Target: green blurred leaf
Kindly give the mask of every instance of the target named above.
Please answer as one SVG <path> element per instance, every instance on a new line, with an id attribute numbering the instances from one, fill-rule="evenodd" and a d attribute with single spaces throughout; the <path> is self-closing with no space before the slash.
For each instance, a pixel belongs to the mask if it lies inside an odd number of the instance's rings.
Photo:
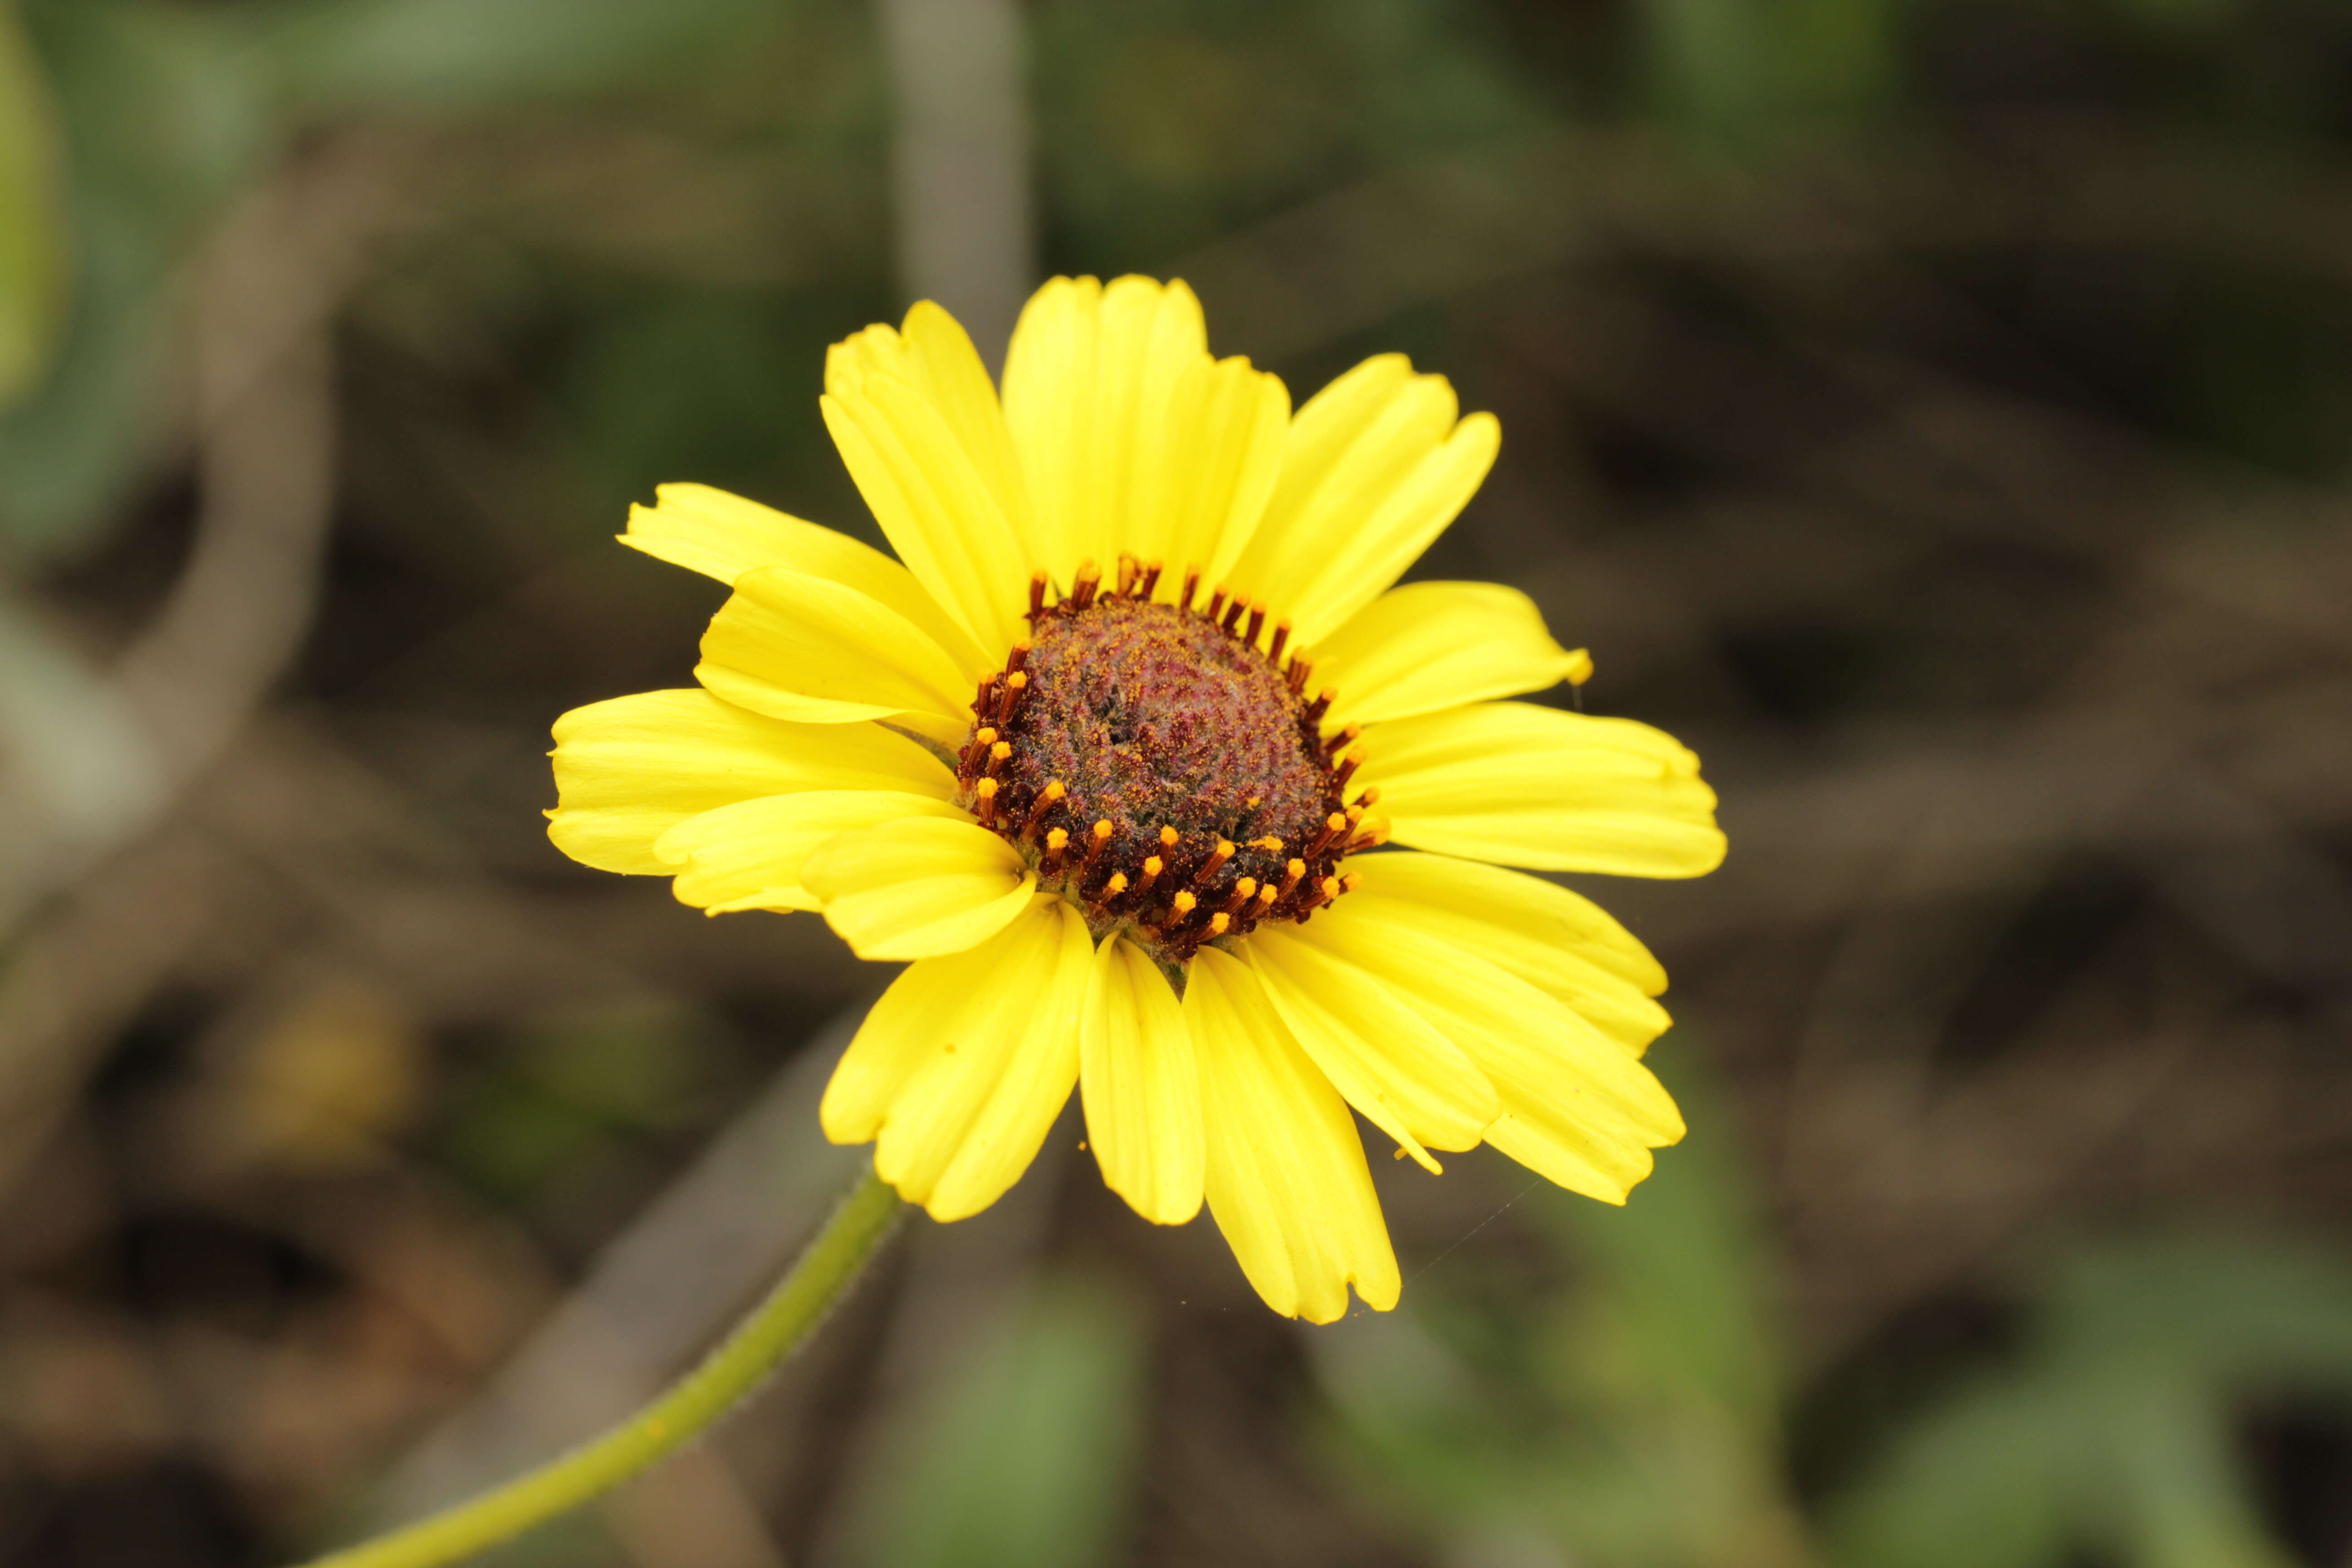
<path id="1" fill-rule="evenodd" d="M 1668 111 L 1695 130 L 1713 134 L 1730 146 L 1748 149 L 1816 120 L 1856 118 L 1875 111 L 1895 100 L 1899 70 L 1895 0 L 1646 0 L 1643 14 L 1654 89 Z"/>
<path id="2" fill-rule="evenodd" d="M 520 100 L 608 89 L 643 83 L 650 72 L 677 64 L 767 12 L 756 0 L 328 0 L 283 6 L 258 35 L 296 102 L 314 110 L 369 107 L 497 109 Z"/>
<path id="3" fill-rule="evenodd" d="M 2334 1259 L 2290 1244 L 2177 1238 L 2087 1250 L 2064 1259 L 2036 1307 L 2028 1351 L 2014 1367 L 1978 1380 L 1897 1435 L 1877 1473 L 1840 1501 L 1832 1522 L 1837 1562 L 1868 1568 L 2036 1568 L 2086 1545 L 2137 1568 L 2284 1568 L 2284 1550 L 2266 1538 L 2233 1447 L 2231 1421 L 2241 1401 L 2268 1392 L 2327 1396 L 2352 1407 L 2352 1272 Z"/>
<path id="4" fill-rule="evenodd" d="M 1063 240 L 1090 270 L 1164 264 L 1165 258 L 1328 187 L 1336 174 L 1439 153 L 1536 126 L 1550 112 L 1491 9 L 1451 0 L 1296 0 L 1280 5 L 1236 5 L 1218 0 L 1161 0 L 1150 5 L 1108 6 L 1083 0 L 1041 0 L 1026 8 L 1040 155 Z"/>
<path id="5" fill-rule="evenodd" d="M 36 395 L 0 421 L 0 551 L 33 557 L 73 547 L 106 515 L 159 426 L 170 315 L 166 294 L 179 268 L 235 192 L 258 170 L 272 142 L 262 80 L 226 25 L 212 13 L 108 0 L 34 0 L 23 13 L 49 77 L 65 129 L 71 180 L 68 206 L 79 250 L 71 318 L 54 372 Z"/>
<path id="6" fill-rule="evenodd" d="M 1132 1490 L 1140 1444 L 1144 1346 L 1140 1325 L 1125 1298 L 1085 1279 L 1060 1279 L 1040 1284 L 1024 1313 L 989 1336 L 929 1409 L 874 1496 L 866 1560 L 892 1568 L 1083 1568 L 1108 1562 Z"/>
<path id="7" fill-rule="evenodd" d="M 667 1128 L 692 1109 L 697 1073 L 709 1058 L 698 1018 L 672 1009 L 648 1006 L 620 1008 L 547 1020 L 497 1042 L 467 1087 L 452 1097 L 441 1131 L 444 1156 L 488 1191 L 508 1201 L 526 1201 L 625 1144 L 635 1135 Z"/>
<path id="8" fill-rule="evenodd" d="M 1724 1409 L 1765 1443 L 1776 1441 L 1784 1379 L 1780 1326 L 1771 1305 L 1775 1266 L 1744 1196 L 1744 1173 L 1720 1135 L 1728 1120 L 1707 1088 L 1676 1082 L 1675 1092 L 1693 1125 L 1716 1129 L 1716 1135 L 1658 1152 L 1656 1168 L 1622 1207 L 1559 1199 L 1538 1206 L 1591 1273 L 1582 1306 L 1566 1328 L 1559 1352 L 1572 1363 L 1571 1385 L 1598 1396 L 1612 1389 L 1676 1388 Z"/>
<path id="9" fill-rule="evenodd" d="M 1527 1283 L 1454 1266 L 1417 1281 L 1399 1313 L 1351 1321 L 1314 1341 L 1326 1386 L 1342 1415 L 1337 1438 L 1343 1459 L 1380 1498 L 1434 1533 L 1454 1556 L 1488 1550 L 1479 1543 L 1547 1538 L 1563 1560 L 1606 1568 L 1771 1568 L 1804 1560 L 1802 1531 L 1780 1484 L 1783 1370 L 1769 1258 L 1743 1198 L 1743 1176 L 1704 1084 L 1675 1083 L 1693 1127 L 1712 1130 L 1660 1154 L 1656 1170 L 1621 1210 L 1539 1185 L 1512 1206 L 1549 1236 L 1573 1273 L 1565 1291 L 1528 1293 Z"/>
<path id="10" fill-rule="evenodd" d="M 2191 1372 L 2215 1391 L 2318 1391 L 2352 1402 L 2352 1272 L 2341 1260 L 2286 1239 L 2183 1237 L 2095 1247 L 2069 1257 L 2056 1270 L 2046 1307 L 2046 1333 L 2053 1359 L 2069 1365 L 2147 1364 Z"/>
<path id="11" fill-rule="evenodd" d="M 2034 1390 L 2001 1384 L 1972 1388 L 1951 1398 L 1932 1418 L 1903 1435 L 1870 1486 L 1842 1502 L 1835 1518 L 1836 1561 L 1873 1568 L 2044 1568 L 2063 1561 L 2080 1507 L 2068 1456 L 2089 1436 L 2069 1422 L 2080 1414 Z"/>
<path id="12" fill-rule="evenodd" d="M 65 216 L 61 133 L 47 83 L 15 4 L 0 0 L 0 411 L 11 406 L 38 383 L 47 367 L 62 327 L 68 272 L 68 244 Z"/>
<path id="13" fill-rule="evenodd" d="M 564 390 L 591 463 L 610 475 L 620 498 L 643 497 L 654 485 L 689 475 L 724 488 L 750 487 L 772 460 L 782 434 L 814 403 L 806 367 L 822 362 L 824 345 L 789 330 L 775 300 L 749 292 L 672 288 L 651 289 L 613 302 L 583 330 L 568 369 Z"/>

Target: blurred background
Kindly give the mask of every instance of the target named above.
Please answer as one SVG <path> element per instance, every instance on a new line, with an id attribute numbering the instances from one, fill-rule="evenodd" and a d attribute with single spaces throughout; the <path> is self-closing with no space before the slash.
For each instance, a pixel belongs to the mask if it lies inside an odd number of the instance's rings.
<path id="1" fill-rule="evenodd" d="M 1665 960 L 1678 1026 L 1651 1053 L 1693 1128 L 1622 1212 L 1564 1196 L 1479 1153 L 1436 1179 L 1376 1161 L 1408 1286 L 1400 1310 L 1308 1331 L 1260 1307 L 1209 1223 L 1153 1229 L 1103 1191 L 1073 1115 L 1011 1198 L 961 1226 L 917 1220 L 817 1345 L 726 1431 L 598 1509 L 501 1552 L 509 1568 L 1432 1564 L 1432 1568 L 2336 1568 L 2352 1556 L 2352 8 L 2316 0 L 0 0 L 0 1563 L 9 1568 L 262 1568 L 447 1500 L 596 1428 L 685 1363 L 788 1258 L 864 1157 L 821 1142 L 814 1106 L 830 1061 L 883 982 L 808 917 L 698 918 L 656 883 L 584 871 L 544 841 L 549 721 L 573 704 L 686 680 L 717 586 L 614 546 L 629 502 L 691 478 L 875 538 L 816 416 L 824 345 L 927 293 L 961 313 L 992 359 L 1029 283 L 1050 270 L 1184 276 L 1205 300 L 1213 340 L 1308 391 L 1365 353 L 1401 347 L 1504 421 L 1500 466 L 1418 574 L 1513 582 L 1599 664 L 1588 704 L 1668 727 L 1703 754 L 1734 850 L 1704 882 L 1589 886 Z"/>

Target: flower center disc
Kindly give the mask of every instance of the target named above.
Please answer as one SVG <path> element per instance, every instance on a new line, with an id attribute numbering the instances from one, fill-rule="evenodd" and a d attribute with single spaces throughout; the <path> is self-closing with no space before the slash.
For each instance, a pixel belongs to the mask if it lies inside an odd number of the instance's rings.
<path id="1" fill-rule="evenodd" d="M 983 820 L 1037 863 L 1042 885 L 1060 888 L 1084 908 L 1097 934 L 1124 925 L 1166 963 L 1181 963 L 1208 940 L 1245 931 L 1263 919 L 1300 920 L 1341 890 L 1333 870 L 1360 816 L 1341 804 L 1352 762 L 1333 765 L 1318 731 L 1328 696 L 1310 702 L 1270 655 L 1235 623 L 1147 598 L 1085 594 L 1036 612 L 1029 650 L 986 696 L 963 760 L 967 795 Z"/>
<path id="2" fill-rule="evenodd" d="M 1248 843 L 1271 835 L 1297 847 L 1323 823 L 1328 773 L 1299 702 L 1273 664 L 1210 621 L 1165 605 L 1111 599 L 1072 616 L 1042 618 L 1028 665 L 1034 690 L 1010 727 L 1009 782 L 1026 795 L 1061 779 L 1074 815 L 1087 824 L 1107 817 L 1112 824 L 1111 851 L 1131 850 L 1136 860 L 1158 852 L 1163 826 L 1203 856 L 1220 837 L 1236 844 L 1235 875 L 1270 871 L 1278 879 L 1282 857 Z"/>

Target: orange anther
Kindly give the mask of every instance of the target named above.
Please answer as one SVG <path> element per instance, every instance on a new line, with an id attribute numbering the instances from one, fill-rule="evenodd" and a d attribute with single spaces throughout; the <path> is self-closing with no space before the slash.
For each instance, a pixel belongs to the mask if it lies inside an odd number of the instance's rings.
<path id="1" fill-rule="evenodd" d="M 1284 847 L 1284 842 L 1278 836 L 1267 835 L 1249 841 L 1250 847 L 1265 849 L 1278 854 Z"/>
<path id="2" fill-rule="evenodd" d="M 1294 654 L 1286 669 L 1286 682 L 1293 694 L 1302 694 L 1313 666 L 1311 662 Z"/>
<path id="3" fill-rule="evenodd" d="M 1256 902 L 1262 907 L 1273 905 L 1280 895 L 1280 891 L 1273 882 L 1260 884 L 1256 896 Z"/>
<path id="4" fill-rule="evenodd" d="M 1129 884 L 1129 879 L 1123 871 L 1115 871 L 1106 883 L 1100 896 L 1104 901 L 1116 898 L 1125 891 Z"/>
<path id="5" fill-rule="evenodd" d="M 1210 856 L 1196 871 L 1192 879 L 1196 884 L 1204 882 L 1216 875 L 1232 858 L 1237 848 L 1231 841 L 1219 837 L 1216 842 Z"/>
<path id="6" fill-rule="evenodd" d="M 1222 583 L 1213 588 L 1206 610 L 1206 616 L 1213 621 L 1218 620 L 1222 614 L 1228 595 L 1228 589 Z"/>
<path id="7" fill-rule="evenodd" d="M 1247 628 L 1244 640 L 1255 647 L 1265 623 L 1267 612 L 1263 601 L 1254 601 L 1250 604 Z"/>
<path id="8" fill-rule="evenodd" d="M 999 723 L 1009 722 L 1014 712 L 1029 684 L 1029 678 L 1024 671 L 1015 671 L 1005 677 L 993 716 Z"/>
<path id="9" fill-rule="evenodd" d="M 1190 916 L 1197 907 L 1197 899 L 1189 891 L 1178 891 L 1171 901 L 1171 909 L 1177 920 L 1181 920 Z"/>
<path id="10" fill-rule="evenodd" d="M 1359 747 L 1349 751 L 1342 760 L 1336 772 L 1332 786 L 1336 790 L 1344 789 L 1349 780 L 1365 760 L 1365 752 Z"/>
<path id="11" fill-rule="evenodd" d="M 1141 580 L 1137 590 L 1139 597 L 1149 600 L 1156 590 L 1156 584 L 1162 572 L 1162 563 L 1157 558 L 1145 562 Z"/>
<path id="12" fill-rule="evenodd" d="M 1244 602 L 1236 597 L 1227 608 L 1223 616 L 1221 624 L 1223 630 L 1230 635 L 1234 635 L 1245 607 Z"/>
<path id="13" fill-rule="evenodd" d="M 1045 839 L 1045 851 L 1043 868 L 1049 874 L 1058 870 L 1066 850 L 1069 837 L 1066 829 L 1057 827 L 1048 831 Z"/>
<path id="14" fill-rule="evenodd" d="M 1292 622 L 1285 619 L 1276 623 L 1267 654 L 1270 662 L 1279 666 L 1288 639 L 1292 631 Z"/>
<path id="15" fill-rule="evenodd" d="M 1254 878 L 1244 876 L 1240 878 L 1224 907 L 1226 913 L 1237 912 L 1257 893 L 1259 885 Z"/>
<path id="16" fill-rule="evenodd" d="M 1184 577 L 1179 609 L 1189 614 L 1196 598 L 1201 574 L 1199 566 L 1188 567 Z"/>
<path id="17" fill-rule="evenodd" d="M 1311 701 L 1307 704 L 1302 716 L 1308 724 L 1315 724 L 1320 721 L 1337 696 L 1336 689 L 1327 687 Z"/>
<path id="18" fill-rule="evenodd" d="M 1358 797 L 1358 805 L 1368 807 L 1377 803 L 1382 793 L 1378 785 L 1370 785 Z"/>
<path id="19" fill-rule="evenodd" d="M 1010 759 L 1012 749 L 1009 742 L 999 741 L 990 747 L 988 754 L 987 772 L 992 776 L 997 773 L 1003 763 Z"/>
<path id="20" fill-rule="evenodd" d="M 1130 596 L 1140 572 L 1140 563 L 1132 553 L 1122 552 L 1118 559 L 1116 596 L 1124 598 Z"/>
<path id="21" fill-rule="evenodd" d="M 1112 837 L 1113 831 L 1111 823 L 1107 819 L 1098 819 L 1089 831 L 1089 841 L 1086 849 L 1081 869 L 1090 869 Z"/>
<path id="22" fill-rule="evenodd" d="M 1148 892 L 1161 872 L 1164 865 L 1160 857 L 1153 856 L 1146 858 L 1142 864 L 1140 879 L 1136 886 L 1139 894 Z"/>
<path id="23" fill-rule="evenodd" d="M 1334 813 L 1328 816 L 1322 828 L 1307 847 L 1306 854 L 1310 858 L 1317 856 L 1339 835 L 1348 830 L 1349 825 L 1343 814 Z"/>
<path id="24" fill-rule="evenodd" d="M 1172 826 L 1163 826 L 1158 836 L 1159 841 L 1163 847 L 1172 849 L 1178 845 L 1181 836 Z"/>
<path id="25" fill-rule="evenodd" d="M 1033 573 L 1029 587 L 1029 604 L 1028 617 L 1034 621 L 1043 614 L 1045 595 L 1049 584 L 1047 574 L 1041 570 Z"/>
<path id="26" fill-rule="evenodd" d="M 1008 673 L 1020 671 L 1025 664 L 1026 659 L 1034 646 L 1032 640 L 1024 637 L 1015 641 L 1012 647 L 1006 666 Z"/>
<path id="27" fill-rule="evenodd" d="M 1066 795 L 1066 788 L 1059 780 L 1050 780 L 1039 792 L 1024 821 L 1022 837 L 1024 840 L 1034 834 L 1045 815 Z"/>
<path id="28" fill-rule="evenodd" d="M 1306 862 L 1298 858 L 1286 861 L 1284 878 L 1276 895 L 1276 900 L 1287 898 L 1301 881 L 1307 871 Z"/>
<path id="29" fill-rule="evenodd" d="M 975 785 L 978 819 L 983 827 L 993 827 L 999 781 L 992 777 L 982 777 Z"/>
<path id="30" fill-rule="evenodd" d="M 1099 570 L 1095 561 L 1090 557 L 1082 561 L 1077 568 L 1069 602 L 1075 609 L 1084 610 L 1093 602 L 1099 584 Z"/>
<path id="31" fill-rule="evenodd" d="M 1325 739 L 1322 743 L 1322 748 L 1327 759 L 1337 755 L 1341 749 L 1350 744 L 1361 735 L 1360 725 L 1349 724 L 1333 735 Z"/>
<path id="32" fill-rule="evenodd" d="M 1210 937 L 1223 936 L 1229 928 L 1231 923 L 1231 915 L 1225 912 L 1218 912 L 1212 917 L 1208 928 Z"/>

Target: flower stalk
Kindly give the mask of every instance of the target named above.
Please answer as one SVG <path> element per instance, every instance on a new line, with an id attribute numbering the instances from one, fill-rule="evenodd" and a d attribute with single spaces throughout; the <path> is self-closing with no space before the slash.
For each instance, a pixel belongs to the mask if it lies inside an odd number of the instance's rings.
<path id="1" fill-rule="evenodd" d="M 781 1281 L 701 1363 L 640 1411 L 602 1436 L 530 1472 L 426 1519 L 314 1560 L 305 1568 L 439 1568 L 499 1544 L 606 1493 L 647 1469 L 726 1416 L 804 1342 L 895 1228 L 905 1209 L 898 1194 L 869 1168 Z"/>

